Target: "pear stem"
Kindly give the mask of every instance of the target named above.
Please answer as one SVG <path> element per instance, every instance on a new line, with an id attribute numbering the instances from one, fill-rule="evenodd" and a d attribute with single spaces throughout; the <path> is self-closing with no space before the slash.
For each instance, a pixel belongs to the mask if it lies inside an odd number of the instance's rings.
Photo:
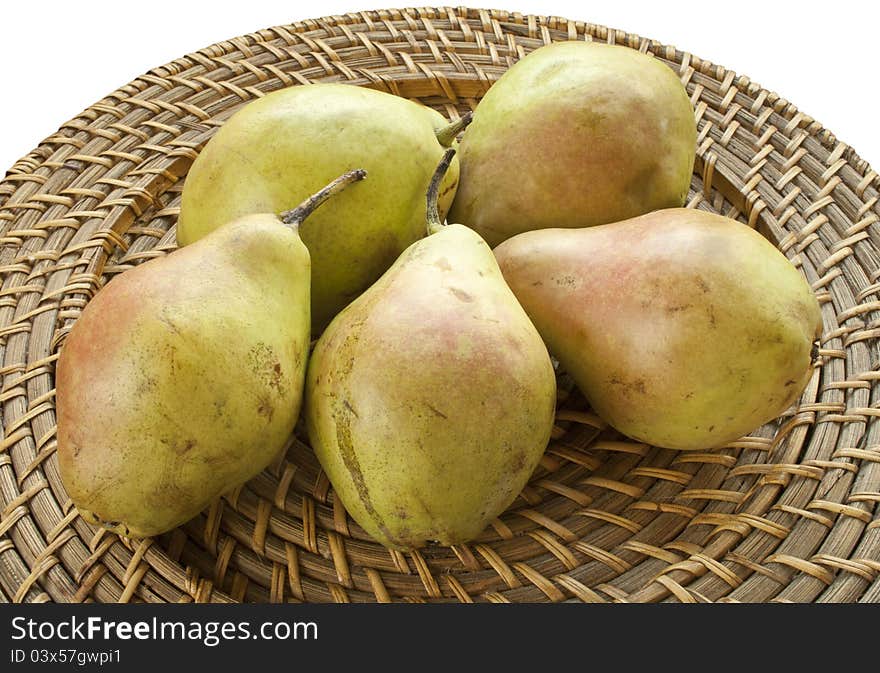
<path id="1" fill-rule="evenodd" d="M 437 139 L 442 146 L 449 147 L 455 139 L 459 133 L 469 125 L 472 119 L 473 113 L 469 111 L 462 116 L 462 117 L 439 129 L 435 133 Z"/>
<path id="2" fill-rule="evenodd" d="M 427 234 L 430 235 L 439 231 L 443 228 L 444 224 L 440 218 L 438 208 L 438 203 L 439 186 L 445 176 L 452 159 L 456 152 L 455 148 L 449 148 L 445 152 L 432 177 L 428 188 L 426 197 L 427 205 Z"/>
<path id="3" fill-rule="evenodd" d="M 279 216 L 283 223 L 295 229 L 315 210 L 327 200 L 342 191 L 351 184 L 365 178 L 367 174 L 364 169 L 355 169 L 340 176 L 319 191 L 309 197 L 293 209 L 282 212 Z"/>

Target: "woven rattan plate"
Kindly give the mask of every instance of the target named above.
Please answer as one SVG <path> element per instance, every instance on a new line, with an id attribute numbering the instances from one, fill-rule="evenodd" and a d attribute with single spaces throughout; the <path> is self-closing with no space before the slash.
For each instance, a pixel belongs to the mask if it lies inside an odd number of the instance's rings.
<path id="1" fill-rule="evenodd" d="M 0 409 L 0 600 L 37 602 L 338 601 L 785 601 L 880 602 L 880 521 L 874 511 L 880 496 L 878 361 L 880 298 L 880 178 L 853 150 L 792 105 L 737 74 L 669 46 L 587 23 L 485 10 L 444 8 L 373 11 L 274 27 L 207 47 L 140 76 L 81 113 L 11 168 L 0 184 Z M 153 540 L 128 540 L 92 526 L 77 516 L 60 482 L 55 453 L 54 369 L 59 347 L 85 304 L 105 283 L 136 264 L 171 251 L 183 180 L 198 151 L 235 109 L 270 90 L 311 82 L 343 81 L 420 100 L 452 118 L 473 107 L 496 78 L 525 53 L 554 40 L 592 40 L 621 44 L 653 54 L 677 71 L 691 96 L 699 129 L 697 159 L 688 206 L 730 215 L 760 229 L 800 268 L 820 299 L 825 327 L 819 362 L 801 400 L 778 420 L 717 451 L 679 453 L 632 442 L 605 428 L 577 393 L 561 395 L 554 437 L 530 483 L 515 503 L 472 544 L 407 553 L 390 552 L 368 538 L 339 505 L 303 436 L 292 438 L 284 458 L 181 528 Z"/>

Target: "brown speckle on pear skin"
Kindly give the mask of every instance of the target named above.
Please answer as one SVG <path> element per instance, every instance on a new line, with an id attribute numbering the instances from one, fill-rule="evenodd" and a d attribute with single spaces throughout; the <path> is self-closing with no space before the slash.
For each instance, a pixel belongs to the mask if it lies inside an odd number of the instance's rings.
<path id="1" fill-rule="evenodd" d="M 469 293 L 459 288 L 451 287 L 448 288 L 449 292 L 459 300 L 466 303 L 470 303 L 474 301 L 474 297 Z"/>

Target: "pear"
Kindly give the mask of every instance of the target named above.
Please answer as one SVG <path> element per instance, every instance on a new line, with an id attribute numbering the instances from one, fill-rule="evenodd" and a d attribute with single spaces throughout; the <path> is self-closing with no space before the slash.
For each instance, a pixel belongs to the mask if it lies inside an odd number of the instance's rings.
<path id="1" fill-rule="evenodd" d="M 340 173 L 361 166 L 370 174 L 371 190 L 355 190 L 336 199 L 302 225 L 300 233 L 312 259 L 312 332 L 317 336 L 337 312 L 375 281 L 409 244 L 424 236 L 424 187 L 447 146 L 470 118 L 449 123 L 437 112 L 418 103 L 391 94 L 352 85 L 327 83 L 283 88 L 247 104 L 226 121 L 198 155 L 184 182 L 176 239 L 181 246 L 188 245 L 230 219 L 253 212 L 277 212 L 307 197 Z M 455 160 L 441 188 L 440 210 L 447 212 L 457 185 L 458 164 Z"/>
<path id="2" fill-rule="evenodd" d="M 555 356 L 584 393 L 596 412 L 617 430 L 637 440 L 672 449 L 708 449 L 731 442 L 781 414 L 798 398 L 811 376 L 823 325 L 817 300 L 800 272 L 768 241 L 751 228 L 732 219 L 707 212 L 681 208 L 662 210 L 618 223 L 583 229 L 549 229 L 519 234 L 497 247 L 495 254 L 506 280 Z"/>
<path id="3" fill-rule="evenodd" d="M 57 365 L 56 384 L 59 467 L 64 487 L 85 519 L 126 536 L 147 537 L 160 534 L 194 517 L 220 495 L 262 471 L 285 445 L 299 416 L 310 337 L 309 295 L 310 257 L 296 229 L 314 208 L 348 184 L 365 176 L 354 170 L 280 218 L 270 214 L 247 215 L 221 226 L 196 243 L 128 270 L 106 286 L 88 303 L 65 340 Z"/>
<path id="4" fill-rule="evenodd" d="M 449 545 L 473 539 L 517 497 L 539 461 L 549 440 L 555 412 L 555 375 L 545 345 L 504 281 L 490 248 L 476 233 L 458 224 L 442 226 L 436 209 L 437 187 L 454 150 L 447 150 L 428 191 L 430 235 L 410 246 L 377 282 L 336 317 L 315 345 L 307 374 L 304 415 L 311 444 L 338 497 L 358 524 L 386 547 L 403 550 L 419 548 L 433 541 Z"/>
<path id="5" fill-rule="evenodd" d="M 659 60 L 627 47 L 590 42 L 560 42 L 540 47 L 517 62 L 493 84 L 474 110 L 473 120 L 460 141 L 460 183 L 449 217 L 473 228 L 493 247 L 515 234 L 541 228 L 579 228 L 623 220 L 654 210 L 683 205 L 688 194 L 696 147 L 695 115 L 685 89 L 673 70 Z"/>

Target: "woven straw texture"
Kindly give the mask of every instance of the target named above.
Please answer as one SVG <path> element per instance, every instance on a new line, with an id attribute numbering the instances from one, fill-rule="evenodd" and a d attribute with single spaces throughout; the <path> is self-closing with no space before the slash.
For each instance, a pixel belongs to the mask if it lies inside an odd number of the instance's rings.
<path id="1" fill-rule="evenodd" d="M 673 47 L 588 23 L 475 9 L 428 8 L 363 12 L 271 28 L 206 47 L 138 77 L 69 121 L 11 168 L 0 184 L 0 412 L 0 600 L 33 602 L 346 601 L 617 601 L 880 602 L 880 522 L 874 510 L 880 496 L 880 457 L 877 338 L 880 333 L 880 232 L 878 226 L 880 178 L 854 151 L 785 100 L 739 75 Z M 154 540 L 128 540 L 94 527 L 79 518 L 60 482 L 55 453 L 54 366 L 66 334 L 88 300 L 118 273 L 175 249 L 175 225 L 184 177 L 195 156 L 220 125 L 243 104 L 278 88 L 310 82 L 346 82 L 420 100 L 453 118 L 474 107 L 487 89 L 513 62 L 543 44 L 563 40 L 595 40 L 628 46 L 655 55 L 679 74 L 691 97 L 699 130 L 697 157 L 688 206 L 729 215 L 760 229 L 803 272 L 820 301 L 825 326 L 819 361 L 801 400 L 778 419 L 718 451 L 680 453 L 635 443 L 604 427 L 577 392 L 561 394 L 553 439 L 529 484 L 512 506 L 471 544 L 403 553 L 388 551 L 368 538 L 340 506 L 303 437 L 292 437 L 284 458 L 187 524 Z"/>

